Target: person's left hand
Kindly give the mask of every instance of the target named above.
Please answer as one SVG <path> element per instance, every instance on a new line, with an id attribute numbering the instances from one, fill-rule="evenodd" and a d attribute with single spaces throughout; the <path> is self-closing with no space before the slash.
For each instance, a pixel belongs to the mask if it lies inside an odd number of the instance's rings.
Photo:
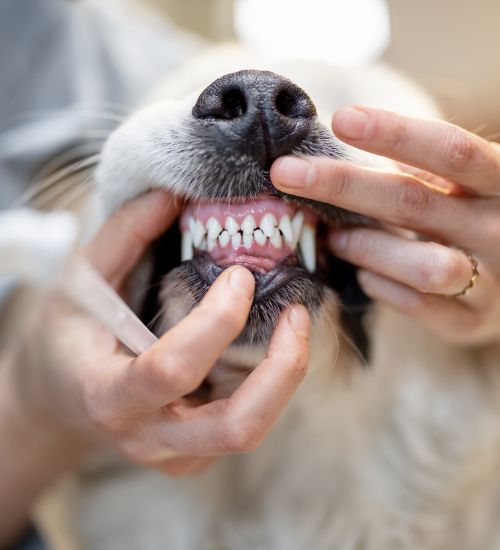
<path id="1" fill-rule="evenodd" d="M 360 107 L 350 107 L 338 110 L 332 122 L 336 136 L 353 146 L 396 160 L 401 171 L 382 171 L 359 166 L 343 161 L 317 157 L 302 158 L 284 157 L 277 160 L 270 171 L 273 184 L 282 191 L 333 204 L 381 220 L 387 230 L 361 227 L 347 228 L 331 233 L 329 241 L 335 255 L 359 266 L 359 282 L 368 296 L 388 304 L 417 319 L 445 340 L 462 345 L 480 345 L 500 341 L 500 146 L 448 123 L 407 118 L 393 113 Z M 416 231 L 419 240 L 399 230 L 395 226 Z M 479 275 L 475 277 L 475 258 Z"/>

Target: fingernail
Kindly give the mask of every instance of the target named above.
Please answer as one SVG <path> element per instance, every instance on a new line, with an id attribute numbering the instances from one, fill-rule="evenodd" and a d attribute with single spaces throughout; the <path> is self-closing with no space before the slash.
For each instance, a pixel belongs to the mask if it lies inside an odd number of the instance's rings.
<path id="1" fill-rule="evenodd" d="M 348 235 L 347 231 L 338 230 L 331 233 L 329 239 L 329 241 L 333 249 L 339 251 L 344 250 L 347 246 Z"/>
<path id="2" fill-rule="evenodd" d="M 288 313 L 288 319 L 291 326 L 294 331 L 305 338 L 309 338 L 310 326 L 310 319 L 309 314 L 305 306 L 300 305 L 296 305 L 291 308 Z"/>
<path id="3" fill-rule="evenodd" d="M 312 182 L 314 168 L 309 161 L 301 158 L 290 156 L 286 156 L 276 160 L 273 171 L 278 184 L 281 186 L 289 188 L 298 188 L 305 187 Z"/>
<path id="4" fill-rule="evenodd" d="M 253 275 L 245 268 L 236 266 L 232 268 L 229 274 L 229 284 L 233 289 L 247 298 L 251 299 L 253 297 L 255 282 Z"/>
<path id="5" fill-rule="evenodd" d="M 346 107 L 337 111 L 333 118 L 333 126 L 334 132 L 340 136 L 346 137 L 350 139 L 363 139 L 367 137 L 369 115 L 366 111 L 359 108 L 351 107 Z"/>

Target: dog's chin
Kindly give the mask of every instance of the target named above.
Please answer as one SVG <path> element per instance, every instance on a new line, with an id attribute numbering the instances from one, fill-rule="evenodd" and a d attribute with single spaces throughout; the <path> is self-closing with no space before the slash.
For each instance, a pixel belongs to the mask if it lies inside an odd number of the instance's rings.
<path id="1" fill-rule="evenodd" d="M 250 268 L 255 280 L 255 293 L 246 326 L 234 343 L 236 345 L 267 345 L 271 337 L 281 313 L 292 304 L 304 304 L 312 315 L 319 311 L 323 300 L 325 288 L 316 275 L 310 273 L 302 266 L 295 255 L 289 255 L 267 272 L 258 272 Z M 168 326 L 189 312 L 195 305 L 199 303 L 215 280 L 225 268 L 215 263 L 207 252 L 198 253 L 192 260 L 182 262 L 180 266 L 168 273 L 164 279 L 161 295 L 164 319 Z"/>

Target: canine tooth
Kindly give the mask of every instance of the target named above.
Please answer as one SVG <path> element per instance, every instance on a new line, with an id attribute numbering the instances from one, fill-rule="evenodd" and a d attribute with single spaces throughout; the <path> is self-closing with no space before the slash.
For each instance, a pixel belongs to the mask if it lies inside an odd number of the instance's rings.
<path id="1" fill-rule="evenodd" d="M 193 259 L 193 248 L 191 234 L 189 231 L 185 231 L 182 233 L 181 250 L 181 261 L 187 261 Z"/>
<path id="2" fill-rule="evenodd" d="M 218 240 L 221 247 L 225 248 L 229 243 L 231 239 L 231 238 L 227 230 L 225 230 L 221 232 Z"/>
<path id="3" fill-rule="evenodd" d="M 277 225 L 277 221 L 275 217 L 272 213 L 266 213 L 263 217 L 260 223 L 260 228 L 265 235 L 270 238 L 274 233 L 275 229 Z"/>
<path id="4" fill-rule="evenodd" d="M 207 225 L 208 237 L 210 239 L 217 239 L 222 230 L 222 227 L 218 221 L 213 217 L 212 217 L 207 221 Z"/>
<path id="5" fill-rule="evenodd" d="M 265 245 L 267 239 L 262 230 L 260 229 L 256 229 L 253 235 L 254 239 L 257 243 L 258 245 L 263 246 Z"/>
<path id="6" fill-rule="evenodd" d="M 276 248 L 281 249 L 282 245 L 282 239 L 280 231 L 277 229 L 275 229 L 274 233 L 270 239 L 270 243 Z"/>
<path id="7" fill-rule="evenodd" d="M 295 214 L 295 215 L 291 222 L 294 237 L 292 243 L 293 246 L 296 246 L 298 241 L 301 234 L 302 226 L 303 226 L 304 216 L 303 212 L 299 211 Z"/>
<path id="8" fill-rule="evenodd" d="M 252 247 L 254 238 L 253 235 L 253 233 L 248 234 L 244 233 L 243 236 L 243 244 L 246 249 L 250 249 Z"/>
<path id="9" fill-rule="evenodd" d="M 234 218 L 230 216 L 226 219 L 224 228 L 229 232 L 230 236 L 233 236 L 237 234 L 239 230 L 240 229 L 238 224 Z"/>
<path id="10" fill-rule="evenodd" d="M 315 236 L 316 231 L 315 228 L 307 224 L 305 224 L 302 229 L 299 242 L 300 249 L 303 261 L 305 266 L 310 272 L 314 272 L 316 268 L 316 259 Z"/>
<path id="11" fill-rule="evenodd" d="M 192 234 L 193 243 L 195 247 L 199 247 L 200 244 L 204 237 L 206 232 L 203 224 L 198 218 L 195 223 L 194 230 Z"/>
<path id="12" fill-rule="evenodd" d="M 257 226 L 256 225 L 254 217 L 250 214 L 244 218 L 244 219 L 241 225 L 241 229 L 244 235 L 252 235 L 252 234 Z"/>
<path id="13" fill-rule="evenodd" d="M 191 215 L 188 219 L 188 223 L 189 231 L 192 233 L 190 234 L 194 234 L 195 230 L 196 223 L 194 218 Z"/>
<path id="14" fill-rule="evenodd" d="M 287 243 L 292 243 L 294 240 L 294 234 L 290 218 L 286 213 L 281 219 L 279 223 L 279 228 L 284 237 L 284 238 Z"/>
<path id="15" fill-rule="evenodd" d="M 232 247 L 236 249 L 240 247 L 242 239 L 242 236 L 239 232 L 237 233 L 231 237 L 231 241 Z"/>

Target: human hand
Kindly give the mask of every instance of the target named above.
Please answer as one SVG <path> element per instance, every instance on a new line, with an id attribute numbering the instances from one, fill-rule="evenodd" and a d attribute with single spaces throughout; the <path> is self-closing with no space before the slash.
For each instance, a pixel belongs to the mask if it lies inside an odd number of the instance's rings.
<path id="1" fill-rule="evenodd" d="M 362 107 L 350 107 L 338 111 L 333 118 L 333 129 L 338 138 L 358 148 L 396 160 L 400 170 L 384 171 L 354 165 L 348 162 L 316 157 L 307 158 L 283 157 L 275 162 L 271 171 L 272 183 L 282 191 L 333 204 L 381 220 L 386 229 L 354 227 L 332 232 L 329 243 L 335 255 L 359 266 L 359 282 L 366 294 L 417 319 L 443 339 L 459 345 L 481 345 L 500 341 L 500 159 L 500 146 L 448 123 L 407 118 L 393 113 Z M 469 285 L 473 276 L 473 265 L 464 250 L 477 259 L 479 276 L 465 294 L 460 295 Z M 419 234 L 411 236 L 397 228 L 409 229 Z"/>
<path id="2" fill-rule="evenodd" d="M 29 421 L 40 430 L 61 433 L 70 441 L 81 439 L 110 443 L 135 462 L 151 465 L 170 474 L 191 473 L 199 470 L 214 456 L 256 449 L 266 435 L 305 375 L 308 359 L 309 316 L 302 306 L 293 307 L 283 314 L 276 329 L 266 358 L 229 398 L 201 404 L 186 396 L 201 384 L 218 358 L 243 329 L 253 299 L 254 277 L 244 267 L 231 267 L 220 275 L 198 307 L 136 359 L 123 351 L 114 337 L 97 322 L 62 299 L 55 300 L 43 313 L 43 321 L 36 323 L 22 347 L 11 374 L 15 381 L 11 386 Z M 85 253 L 95 267 L 116 289 L 120 288 L 150 242 L 162 234 L 178 215 L 178 209 L 164 192 L 152 192 L 127 204 L 115 213 L 86 248 Z"/>

